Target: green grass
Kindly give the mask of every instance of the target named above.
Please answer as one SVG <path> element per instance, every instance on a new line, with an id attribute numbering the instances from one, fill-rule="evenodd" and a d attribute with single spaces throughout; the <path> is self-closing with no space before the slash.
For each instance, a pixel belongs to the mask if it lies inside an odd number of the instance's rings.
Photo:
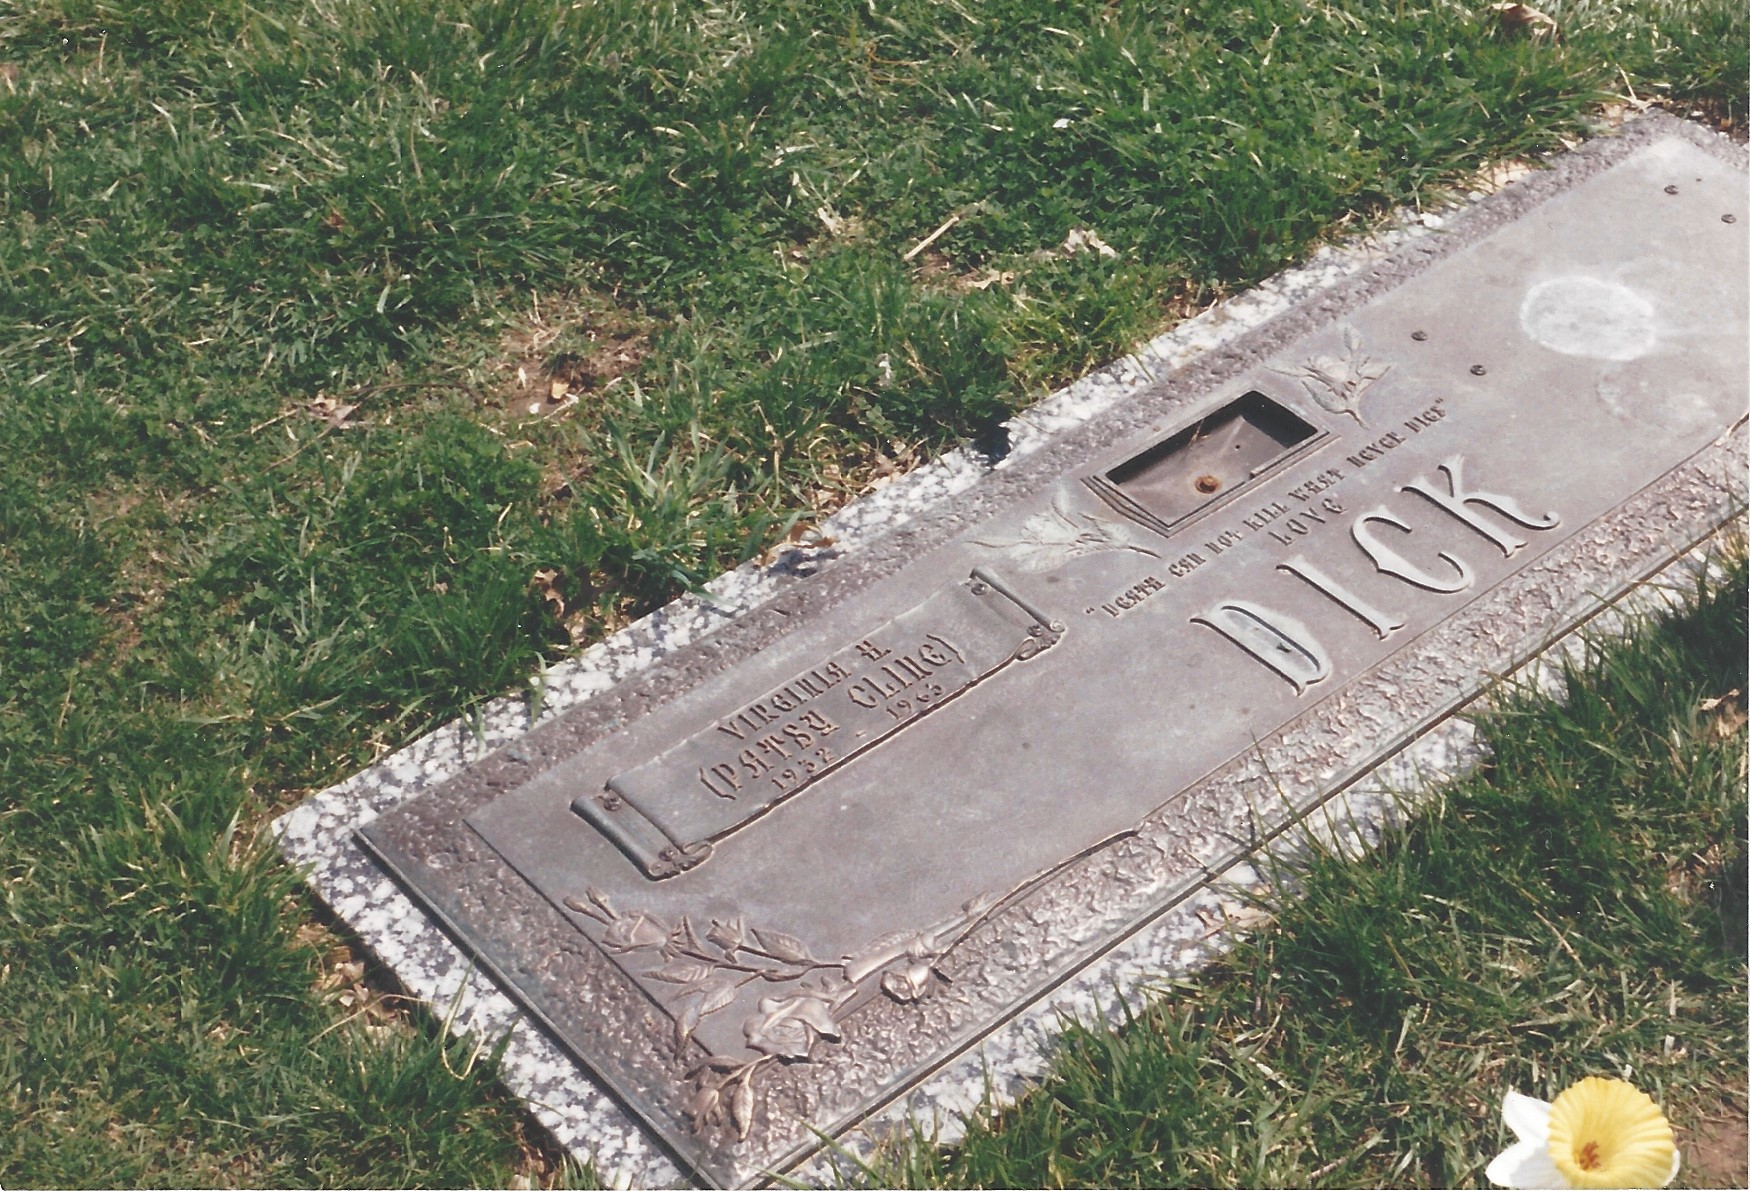
<path id="1" fill-rule="evenodd" d="M 359 989 L 316 986 L 346 965 L 260 834 L 268 816 L 756 550 L 790 521 L 846 499 L 881 464 L 951 444 L 1210 299 L 1300 258 L 1323 237 L 1432 196 L 1490 160 L 1547 149 L 1583 132 L 1598 103 L 1628 83 L 1743 122 L 1747 18 L 1731 1 L 1554 7 L 1563 42 L 1504 37 L 1482 10 L 1453 3 L 774 3 L 736 7 L 632 2 L 0 0 L 0 1073 L 0 1184 L 496 1184 L 533 1169 L 515 1106 L 425 1017 L 353 1017 Z M 1094 230 L 1119 256 L 1060 251 L 1073 229 Z M 577 403 L 526 411 L 558 379 Z M 953 215 L 954 227 L 909 263 L 901 255 Z M 531 579 L 550 570 L 565 617 Z"/>
<path id="2" fill-rule="evenodd" d="M 977 1121 L 963 1144 L 945 1152 L 923 1143 L 891 1151 L 871 1174 L 876 1186 L 1471 1186 L 1506 1143 L 1498 1106 L 1506 1087 L 1548 1099 L 1585 1074 L 1631 1075 L 1684 1130 L 1735 1106 L 1741 1122 L 1745 1074 L 1746 753 L 1740 710 L 1746 683 L 1746 573 L 1740 554 L 1721 583 L 1706 587 L 1694 608 L 1657 630 L 1597 651 L 1584 671 L 1569 671 L 1565 704 L 1526 694 L 1505 698 L 1480 724 L 1494 757 L 1487 769 L 1447 788 L 1359 863 L 1322 848 L 1276 869 L 1271 924 L 1239 942 L 1207 977 L 1147 999 L 1123 1033 L 1071 1028 L 1049 1079 L 1012 1109 Z"/>

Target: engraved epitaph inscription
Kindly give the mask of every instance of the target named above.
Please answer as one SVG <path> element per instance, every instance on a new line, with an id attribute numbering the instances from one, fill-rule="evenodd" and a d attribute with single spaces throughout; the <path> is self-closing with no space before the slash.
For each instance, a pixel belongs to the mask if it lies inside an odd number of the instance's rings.
<path id="1" fill-rule="evenodd" d="M 1527 180 L 1311 307 L 1292 309 L 1192 376 L 1168 377 L 1052 448 L 1014 457 L 967 493 L 791 588 L 735 625 L 530 733 L 526 748 L 499 754 L 362 829 L 365 844 L 704 1182 L 741 1185 L 785 1168 L 935 1069 L 1196 888 L 1242 849 L 1368 771 L 1559 633 L 1721 523 L 1741 502 L 1750 349 L 1745 257 L 1750 215 L 1742 156 L 1662 122 Z"/>

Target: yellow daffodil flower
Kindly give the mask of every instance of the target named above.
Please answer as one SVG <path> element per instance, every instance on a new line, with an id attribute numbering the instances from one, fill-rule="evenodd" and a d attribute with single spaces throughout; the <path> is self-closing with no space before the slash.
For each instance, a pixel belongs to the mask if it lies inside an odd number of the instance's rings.
<path id="1" fill-rule="evenodd" d="M 1562 1092 L 1552 1104 L 1508 1090 L 1503 1100 L 1503 1118 L 1518 1140 L 1489 1164 L 1485 1175 L 1495 1185 L 1510 1188 L 1648 1188 L 1668 1186 L 1676 1177 L 1681 1162 L 1670 1125 L 1652 1098 L 1622 1080 L 1589 1076 Z"/>

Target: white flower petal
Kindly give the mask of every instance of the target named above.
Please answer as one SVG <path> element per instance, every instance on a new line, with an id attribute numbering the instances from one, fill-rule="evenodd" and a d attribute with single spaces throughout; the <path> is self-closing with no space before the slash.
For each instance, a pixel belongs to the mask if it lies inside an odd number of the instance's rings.
<path id="1" fill-rule="evenodd" d="M 1676 1179 L 1680 1169 L 1681 1163 L 1681 1154 L 1679 1150 L 1674 1149 L 1671 1160 L 1669 1173 L 1663 1185 L 1661 1186 L 1668 1186 Z"/>
<path id="2" fill-rule="evenodd" d="M 1524 1095 L 1510 1089 L 1505 1094 L 1502 1107 L 1503 1120 L 1520 1142 L 1535 1142 L 1541 1146 L 1548 1146 L 1551 1103 Z"/>
<path id="3" fill-rule="evenodd" d="M 1519 1141 L 1492 1160 L 1485 1171 L 1486 1177 L 1497 1186 L 1508 1188 L 1548 1189 L 1565 1189 L 1570 1186 L 1549 1155 L 1546 1142 Z"/>

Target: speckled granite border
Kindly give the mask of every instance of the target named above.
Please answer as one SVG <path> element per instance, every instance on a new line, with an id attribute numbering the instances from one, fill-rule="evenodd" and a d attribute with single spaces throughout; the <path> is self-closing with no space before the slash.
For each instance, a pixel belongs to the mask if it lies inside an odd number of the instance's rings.
<path id="1" fill-rule="evenodd" d="M 530 701 L 510 699 L 494 702 L 477 722 L 451 724 L 303 804 L 276 823 L 282 849 L 294 862 L 309 866 L 311 884 L 415 996 L 434 1002 L 460 1032 L 491 1038 L 520 1024 L 505 1055 L 503 1077 L 563 1146 L 618 1183 L 669 1184 L 682 1177 L 663 1151 L 568 1055 L 522 1016 L 350 839 L 353 829 L 450 778 L 477 757 L 513 743 L 530 728 Z M 1405 223 L 1383 236 L 1320 254 L 1314 261 L 1180 327 L 1118 364 L 1095 373 L 1020 415 L 1011 423 L 1012 453 L 997 470 L 1042 451 L 1166 371 L 1189 368 L 1177 388 L 1193 390 L 1203 383 L 1199 361 L 1230 350 L 1247 333 L 1283 314 L 1318 321 L 1362 291 L 1390 282 L 1371 268 L 1399 251 L 1445 255 L 1427 234 L 1441 219 Z M 744 567 L 710 584 L 712 598 L 679 601 L 541 678 L 541 721 L 574 707 L 729 623 L 838 555 L 859 550 L 978 482 L 989 470 L 977 455 L 958 450 L 829 518 L 822 530 L 837 541 L 832 551 L 794 551 L 769 568 Z M 992 1088 L 1003 1095 L 1036 1070 L 1061 1008 L 1088 1018 L 1113 1007 L 1110 990 L 1195 969 L 1216 943 L 1204 918 L 1221 911 L 1224 895 L 1205 888 L 985 1040 L 980 1051 L 941 1070 L 888 1113 L 918 1111 L 951 1119 Z M 1425 736 L 1387 765 L 1447 773 L 1466 759 L 1463 725 L 1452 725 Z M 1477 236 L 1517 215 L 1510 202 L 1470 210 L 1461 217 Z M 1706 136 L 1676 121 L 1641 121 L 1623 143 L 1679 133 L 1692 140 Z M 1345 796 L 1362 822 L 1387 804 L 1355 787 Z M 1588 161 L 1593 169 L 1614 153 L 1593 151 Z M 1576 158 L 1566 158 L 1556 173 L 1573 171 Z M 1229 875 L 1242 883 L 1243 863 Z"/>

